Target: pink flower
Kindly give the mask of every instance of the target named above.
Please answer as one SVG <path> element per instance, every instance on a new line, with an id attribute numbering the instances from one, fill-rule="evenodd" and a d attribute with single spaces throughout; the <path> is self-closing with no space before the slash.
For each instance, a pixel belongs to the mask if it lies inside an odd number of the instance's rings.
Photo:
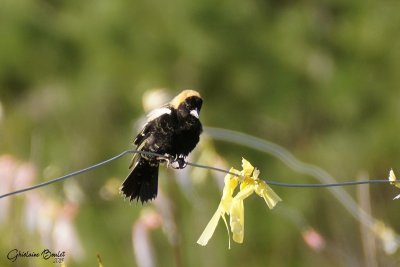
<path id="1" fill-rule="evenodd" d="M 306 244 L 312 249 L 317 252 L 318 252 L 322 251 L 325 247 L 326 243 L 324 239 L 317 231 L 312 228 L 308 228 L 302 232 L 303 239 Z"/>

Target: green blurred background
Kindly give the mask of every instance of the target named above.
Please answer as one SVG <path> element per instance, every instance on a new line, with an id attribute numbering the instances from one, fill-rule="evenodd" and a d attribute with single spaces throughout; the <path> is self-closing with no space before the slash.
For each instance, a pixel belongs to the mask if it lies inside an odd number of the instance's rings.
<path id="1" fill-rule="evenodd" d="M 342 182 L 362 178 L 386 179 L 389 169 L 400 170 L 399 116 L 400 112 L 400 1 L 264 1 L 260 0 L 202 1 L 124 1 L 2 0 L 0 4 L 0 153 L 3 167 L 0 185 L 3 194 L 22 185 L 35 184 L 106 159 L 130 147 L 137 130 L 135 125 L 144 113 L 142 96 L 154 88 L 166 88 L 171 97 L 184 88 L 198 89 L 204 99 L 202 121 L 204 125 L 241 131 L 281 145 L 302 160 L 322 167 Z M 100 255 L 105 266 L 144 266 L 147 252 L 158 266 L 400 266 L 399 253 L 387 254 L 381 241 L 372 237 L 360 225 L 326 189 L 273 188 L 284 199 L 275 210 L 269 211 L 262 200 L 252 196 L 245 204 L 246 215 L 245 242 L 228 249 L 226 232 L 221 222 L 208 246 L 200 247 L 196 241 L 219 203 L 222 175 L 188 169 L 178 173 L 163 169 L 160 174 L 161 195 L 155 204 L 129 204 L 118 195 L 118 187 L 128 173 L 129 155 L 102 168 L 65 181 L 18 196 L 1 199 L 0 228 L 0 266 L 54 266 L 50 261 L 28 258 L 12 263 L 6 259 L 7 252 L 14 248 L 26 251 L 61 248 L 67 252 L 67 266 L 97 266 L 96 255 Z M 274 157 L 240 146 L 208 139 L 205 134 L 191 161 L 240 168 L 241 157 L 245 157 L 261 170 L 261 177 L 284 182 L 316 182 L 309 177 L 294 172 Z M 364 198 L 364 207 L 371 207 L 372 214 L 399 233 L 399 203 L 392 201 L 397 189 L 382 184 L 369 187 L 345 188 L 358 203 Z M 134 231 L 149 236 L 149 249 L 140 241 L 131 241 Z M 311 231 L 320 243 L 306 243 Z M 134 247 L 139 250 L 144 259 L 134 253 Z"/>

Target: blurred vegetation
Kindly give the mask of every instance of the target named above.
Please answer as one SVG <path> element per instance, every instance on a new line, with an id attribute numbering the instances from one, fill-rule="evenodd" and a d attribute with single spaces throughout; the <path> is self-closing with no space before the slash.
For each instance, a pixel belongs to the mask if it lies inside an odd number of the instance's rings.
<path id="1" fill-rule="evenodd" d="M 399 131 L 400 89 L 400 3 L 396 1 L 263 1 L 259 0 L 203 1 L 95 1 L 3 0 L 0 5 L 0 152 L 17 171 L 21 164 L 32 164 L 36 170 L 29 183 L 37 183 L 108 158 L 128 148 L 136 133 L 135 124 L 143 114 L 142 95 L 151 88 L 168 88 L 171 96 L 186 88 L 198 89 L 204 98 L 202 124 L 241 131 L 282 145 L 304 161 L 318 165 L 343 181 L 355 180 L 362 172 L 373 178 L 386 178 L 389 168 L 399 171 L 400 153 Z M 176 173 L 164 169 L 160 174 L 161 200 L 156 204 L 130 205 L 115 192 L 127 173 L 128 157 L 100 169 L 74 178 L 69 181 L 9 199 L 9 212 L 2 215 L 0 231 L 6 233 L 0 243 L 0 266 L 15 266 L 3 257 L 10 249 L 43 250 L 47 244 L 37 232 L 27 229 L 24 212 L 31 200 L 30 193 L 40 195 L 42 203 L 33 212 L 39 217 L 51 201 L 51 226 L 66 213 L 81 245 L 81 255 L 67 252 L 67 266 L 96 266 L 96 253 L 100 254 L 105 266 L 134 266 L 139 261 L 132 244 L 132 230 L 139 226 L 149 229 L 155 264 L 163 266 L 366 266 L 363 237 L 359 225 L 325 189 L 274 188 L 284 201 L 281 205 L 287 210 L 268 211 L 262 201 L 247 201 L 245 243 L 228 250 L 224 227 L 219 227 L 209 245 L 204 248 L 197 245 L 196 241 L 219 202 L 220 192 L 212 174 L 195 180 L 190 171 Z M 198 147 L 194 158 L 205 162 L 210 154 L 221 163 L 239 168 L 242 155 L 260 169 L 262 177 L 289 182 L 312 182 L 309 178 L 293 172 L 276 159 L 240 146 L 208 141 Z M 373 215 L 400 232 L 398 202 L 391 201 L 396 189 L 383 185 L 375 185 L 370 188 Z M 302 232 L 289 214 L 295 213 L 320 234 L 327 243 L 323 251 L 314 251 L 303 241 Z M 378 266 L 399 266 L 399 254 L 386 255 L 378 242 L 376 252 Z M 177 229 L 172 230 L 165 225 L 165 203 L 169 203 Z M 44 261 L 28 260 L 25 266 L 43 266 Z M 153 223 L 146 221 L 143 211 L 149 208 Z M 356 198 L 357 187 L 346 189 Z M 0 177 L 1 187 L 5 188 L 5 177 Z M 176 231 L 177 240 L 167 234 Z M 180 180 L 171 179 L 176 175 L 185 176 Z M 158 225 L 157 214 L 164 218 Z"/>

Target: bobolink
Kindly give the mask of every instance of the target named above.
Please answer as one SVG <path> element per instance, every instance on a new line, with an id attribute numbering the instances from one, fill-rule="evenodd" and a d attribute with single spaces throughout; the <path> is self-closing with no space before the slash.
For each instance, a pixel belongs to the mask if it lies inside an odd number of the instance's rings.
<path id="1" fill-rule="evenodd" d="M 202 99 L 199 93 L 193 90 L 184 90 L 174 98 L 167 104 L 149 113 L 147 117 L 147 121 L 140 132 L 136 137 L 134 141 L 137 150 L 156 153 L 164 156 L 160 157 L 142 154 L 135 154 L 130 165 L 133 169 L 123 183 L 120 189 L 121 193 L 131 201 L 135 199 L 143 203 L 156 197 L 158 188 L 158 171 L 160 163 L 167 162 L 168 166 L 180 169 L 186 167 L 186 157 L 195 147 L 199 141 L 199 137 L 202 131 L 202 126 L 199 119 L 199 113 L 202 106 Z"/>

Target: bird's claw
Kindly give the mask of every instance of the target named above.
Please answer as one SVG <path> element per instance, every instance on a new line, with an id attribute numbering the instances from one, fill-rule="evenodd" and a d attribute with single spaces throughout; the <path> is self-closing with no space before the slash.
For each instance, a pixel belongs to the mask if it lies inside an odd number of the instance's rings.
<path id="1" fill-rule="evenodd" d="M 174 169 L 182 169 L 186 167 L 187 166 L 186 157 L 182 155 L 176 156 L 176 157 L 169 155 L 165 155 L 165 159 L 167 163 L 167 167 L 170 167 Z"/>
<path id="2" fill-rule="evenodd" d="M 182 169 L 186 167 L 187 165 L 186 157 L 182 156 L 181 156 L 177 158 L 175 162 L 177 162 L 178 163 L 179 169 Z"/>

